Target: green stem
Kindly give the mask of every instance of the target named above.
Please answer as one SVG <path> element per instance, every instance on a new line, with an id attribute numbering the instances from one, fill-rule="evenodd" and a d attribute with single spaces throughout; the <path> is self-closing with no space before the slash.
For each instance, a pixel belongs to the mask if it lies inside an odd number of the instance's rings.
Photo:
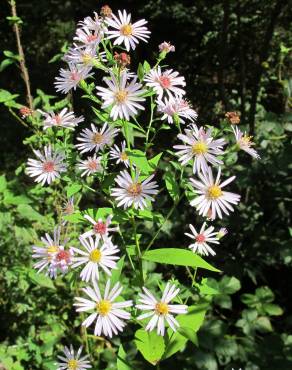
<path id="1" fill-rule="evenodd" d="M 150 130 L 153 122 L 153 98 L 151 95 L 150 100 L 151 98 L 150 109 L 150 118 L 147 131 L 146 136 L 145 150 L 147 150 L 149 139 Z"/>
<path id="2" fill-rule="evenodd" d="M 140 276 L 141 286 L 145 285 L 144 284 L 143 264 L 142 261 L 142 255 L 139 243 L 139 239 L 138 239 L 136 223 L 135 218 L 136 217 L 132 216 L 132 220 L 134 235 L 135 239 L 136 251 L 138 260 Z"/>
<path id="3" fill-rule="evenodd" d="M 172 207 L 165 218 L 163 222 L 160 226 L 156 233 L 155 234 L 152 239 L 147 246 L 145 250 L 145 252 L 149 250 L 158 236 L 161 230 L 165 224 L 166 222 L 171 216 L 173 212 L 182 198 L 183 198 L 184 194 L 182 193 L 179 198 L 175 201 Z"/>

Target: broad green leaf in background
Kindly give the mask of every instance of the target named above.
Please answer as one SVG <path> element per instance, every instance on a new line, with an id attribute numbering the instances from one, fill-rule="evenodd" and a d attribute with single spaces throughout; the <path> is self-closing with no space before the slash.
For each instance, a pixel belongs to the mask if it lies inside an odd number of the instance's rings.
<path id="1" fill-rule="evenodd" d="M 21 217 L 32 221 L 42 221 L 46 218 L 45 217 L 32 208 L 30 205 L 26 204 L 19 204 L 17 207 L 17 211 Z"/>
<path id="2" fill-rule="evenodd" d="M 179 197 L 180 192 L 179 190 L 179 186 L 177 183 L 173 174 L 169 172 L 167 172 L 164 177 L 166 187 L 169 193 L 173 200 L 177 200 Z"/>
<path id="3" fill-rule="evenodd" d="M 28 276 L 33 283 L 41 287 L 47 288 L 55 290 L 56 289 L 55 286 L 50 278 L 42 273 L 37 273 L 34 269 L 30 269 L 28 273 Z"/>
<path id="4" fill-rule="evenodd" d="M 146 154 L 140 150 L 132 149 L 134 150 L 126 150 L 126 152 L 131 162 L 136 165 L 139 170 L 140 170 L 142 175 L 148 175 L 153 172 L 153 171 L 149 164 L 148 163 L 146 156 Z"/>
<path id="5" fill-rule="evenodd" d="M 190 251 L 185 249 L 171 248 L 163 248 L 161 249 L 157 249 L 148 251 L 143 254 L 143 259 L 159 263 L 171 264 L 176 265 L 183 266 L 196 267 L 206 269 L 212 271 L 218 272 L 220 271 L 205 261 L 199 256 Z"/>
<path id="6" fill-rule="evenodd" d="M 165 349 L 165 345 L 163 337 L 158 335 L 155 331 L 147 332 L 142 329 L 138 329 L 135 334 L 135 343 L 138 349 L 146 360 L 155 366 L 159 362 L 163 355 Z"/>
<path id="7" fill-rule="evenodd" d="M 124 260 L 125 256 L 122 256 L 117 263 L 117 269 L 112 269 L 111 271 L 112 273 L 111 278 L 111 282 L 112 286 L 118 282 L 120 278 L 121 274 L 124 264 Z"/>
<path id="8" fill-rule="evenodd" d="M 68 186 L 66 190 L 67 194 L 67 197 L 70 197 L 80 191 L 82 187 L 82 185 L 78 184 L 73 184 L 69 186 Z"/>

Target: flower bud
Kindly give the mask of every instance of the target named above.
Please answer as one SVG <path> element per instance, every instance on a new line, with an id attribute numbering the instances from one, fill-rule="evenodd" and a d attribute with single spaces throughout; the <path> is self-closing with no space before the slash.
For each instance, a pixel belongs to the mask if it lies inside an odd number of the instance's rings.
<path id="1" fill-rule="evenodd" d="M 33 110 L 32 110 L 29 108 L 25 106 L 24 106 L 19 109 L 19 113 L 23 119 L 32 115 L 33 114 Z"/>
<path id="2" fill-rule="evenodd" d="M 123 52 L 119 54 L 120 53 L 115 52 L 114 58 L 117 63 L 122 67 L 125 67 L 131 63 L 131 59 L 129 55 L 127 53 Z"/>
<path id="3" fill-rule="evenodd" d="M 112 13 L 112 9 L 107 5 L 103 5 L 105 6 L 102 6 L 100 11 L 100 15 L 105 18 L 107 17 L 111 17 Z"/>
<path id="4" fill-rule="evenodd" d="M 228 112 L 225 114 L 225 118 L 229 121 L 230 124 L 235 125 L 239 124 L 240 122 L 240 114 L 237 112 Z"/>

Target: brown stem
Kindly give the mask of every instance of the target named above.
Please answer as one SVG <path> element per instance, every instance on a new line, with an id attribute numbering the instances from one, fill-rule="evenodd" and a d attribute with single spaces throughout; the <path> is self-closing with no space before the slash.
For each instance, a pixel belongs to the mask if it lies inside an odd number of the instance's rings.
<path id="1" fill-rule="evenodd" d="M 256 106 L 260 87 L 260 83 L 263 72 L 263 62 L 268 58 L 270 47 L 271 42 L 273 37 L 274 31 L 278 18 L 281 13 L 283 9 L 287 4 L 287 0 L 277 0 L 277 1 L 271 13 L 270 19 L 264 36 L 264 40 L 260 51 L 258 64 L 256 68 L 251 96 L 251 101 L 249 113 L 249 119 L 250 131 L 251 135 L 254 135 L 255 129 L 255 122 Z"/>
<path id="2" fill-rule="evenodd" d="M 20 68 L 22 73 L 22 77 L 25 83 L 26 89 L 26 98 L 30 109 L 33 110 L 33 103 L 31 93 L 30 85 L 29 76 L 25 61 L 25 57 L 21 42 L 20 34 L 20 30 L 19 26 L 17 22 L 15 22 L 13 26 L 13 28 L 16 38 L 18 52 L 19 56 L 19 60 Z M 11 12 L 13 17 L 17 17 L 16 6 L 15 0 L 11 0 L 10 2 L 11 8 Z"/>

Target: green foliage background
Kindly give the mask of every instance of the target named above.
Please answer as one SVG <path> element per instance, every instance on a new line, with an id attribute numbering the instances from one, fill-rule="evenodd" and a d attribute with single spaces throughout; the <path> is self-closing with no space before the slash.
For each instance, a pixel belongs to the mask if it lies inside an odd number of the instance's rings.
<path id="1" fill-rule="evenodd" d="M 174 43 L 177 51 L 169 56 L 169 62 L 186 77 L 188 94 L 199 115 L 199 124 L 216 124 L 223 119 L 226 111 L 240 111 L 242 125 L 246 124 L 253 135 L 261 156 L 260 162 L 252 161 L 245 153 L 240 153 L 240 164 L 232 157 L 229 164 L 236 169 L 238 187 L 244 201 L 233 215 L 225 220 L 229 232 L 212 263 L 225 273 L 221 275 L 210 272 L 203 280 L 199 269 L 197 290 L 208 308 L 204 324 L 188 344 L 179 343 L 180 351 L 160 364 L 161 369 L 172 368 L 214 370 L 218 369 L 285 370 L 292 368 L 292 322 L 291 309 L 292 295 L 289 283 L 292 271 L 291 220 L 291 142 L 292 121 L 291 104 L 291 46 L 292 32 L 288 1 L 273 0 L 213 1 L 209 0 L 187 1 L 126 1 L 122 4 L 114 0 L 108 4 L 114 9 L 125 8 L 136 17 L 147 18 L 152 33 L 148 48 L 139 48 L 133 56 L 133 66 L 140 60 L 153 59 L 158 43 L 165 40 Z M 71 304 L 74 294 L 70 288 L 70 277 L 53 282 L 32 270 L 31 246 L 45 230 L 52 230 L 54 223 L 54 194 L 34 193 L 30 180 L 23 173 L 23 163 L 30 154 L 30 148 L 22 143 L 30 134 L 8 110 L 18 108 L 8 104 L 13 99 L 1 90 L 0 99 L 1 127 L 0 145 L 1 149 L 0 210 L 1 247 L 0 262 L 0 368 L 12 370 L 31 369 L 54 369 L 54 359 L 62 344 L 76 343 L 81 320 L 73 312 Z M 59 52 L 72 37 L 77 21 L 103 6 L 99 1 L 19 0 L 17 4 L 18 14 L 22 21 L 22 39 L 34 97 L 52 107 L 58 101 L 47 97 L 54 96 L 53 81 L 60 67 Z M 1 88 L 19 96 L 14 99 L 20 105 L 26 104 L 24 86 L 17 65 L 17 51 L 11 25 L 6 17 L 10 15 L 9 3 L 4 3 L 0 22 Z M 185 238 L 183 234 L 185 227 L 194 217 L 193 211 L 181 203 L 164 226 L 156 245 L 163 247 L 180 247 Z M 111 343 L 100 340 L 91 349 L 98 356 L 101 369 L 117 369 L 118 338 Z M 130 342 L 126 350 L 132 369 L 152 368 L 139 357 L 136 364 L 131 362 L 138 349 Z M 88 105 L 76 101 L 75 112 L 88 116 Z M 80 208 L 103 206 L 93 197 L 80 204 Z M 157 151 L 170 145 L 166 134 L 157 141 Z M 186 285 L 189 277 L 177 267 L 175 272 Z M 167 273 L 166 269 L 153 275 L 153 283 Z M 162 196 L 160 202 L 161 212 L 168 203 L 167 198 Z M 150 220 L 144 227 L 150 238 L 152 225 Z M 118 370 L 131 369 L 120 362 Z M 155 270 L 152 262 L 147 265 L 149 272 Z M 72 233 L 78 235 L 78 226 L 73 226 Z M 119 357 L 124 356 L 120 346 Z"/>

